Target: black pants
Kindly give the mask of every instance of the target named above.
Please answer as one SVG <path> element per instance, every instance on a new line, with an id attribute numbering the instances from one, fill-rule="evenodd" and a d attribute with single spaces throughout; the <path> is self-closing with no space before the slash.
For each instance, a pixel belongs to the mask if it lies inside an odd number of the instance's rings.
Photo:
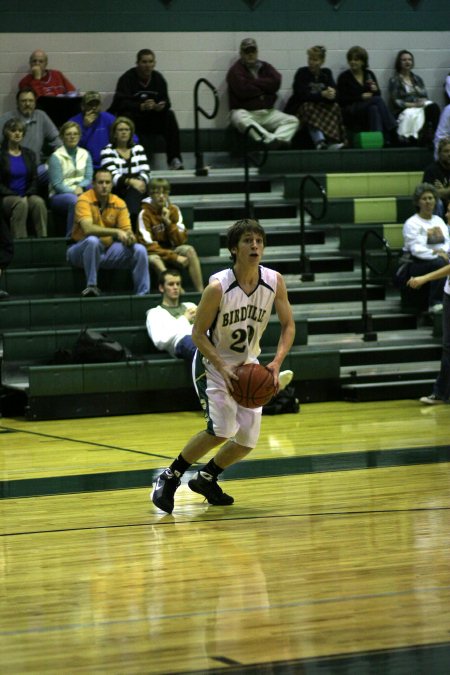
<path id="1" fill-rule="evenodd" d="M 153 154 L 153 135 L 161 135 L 164 139 L 166 147 L 166 156 L 169 163 L 175 158 L 181 158 L 180 141 L 179 129 L 176 117 L 173 111 L 171 109 L 158 112 L 151 111 L 144 113 L 140 113 L 133 118 L 136 126 L 136 132 L 148 156 Z"/>

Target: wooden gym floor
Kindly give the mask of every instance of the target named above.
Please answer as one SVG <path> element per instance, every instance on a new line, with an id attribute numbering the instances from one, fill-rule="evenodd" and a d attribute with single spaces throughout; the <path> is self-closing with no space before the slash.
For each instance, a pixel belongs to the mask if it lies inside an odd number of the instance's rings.
<path id="1" fill-rule="evenodd" d="M 415 401 L 303 404 L 300 414 L 264 418 L 260 443 L 248 459 L 225 472 L 224 489 L 236 498 L 232 507 L 210 507 L 183 484 L 178 491 L 174 513 L 170 517 L 154 509 L 148 497 L 152 479 L 179 451 L 187 437 L 204 427 L 200 412 L 39 422 L 0 418 L 1 471 L 0 644 L 0 674 L 25 673 L 253 673 L 449 675 L 450 669 L 450 412 L 448 406 L 425 408 Z"/>

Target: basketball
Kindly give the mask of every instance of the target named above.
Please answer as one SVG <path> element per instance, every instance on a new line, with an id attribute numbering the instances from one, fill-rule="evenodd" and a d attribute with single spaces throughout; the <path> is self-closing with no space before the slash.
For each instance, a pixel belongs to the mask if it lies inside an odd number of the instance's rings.
<path id="1" fill-rule="evenodd" d="M 272 374 L 266 367 L 259 364 L 254 363 L 240 366 L 233 371 L 240 378 L 237 381 L 233 380 L 233 392 L 232 397 L 237 403 L 247 408 L 256 408 L 265 405 L 274 395 L 276 391 Z"/>

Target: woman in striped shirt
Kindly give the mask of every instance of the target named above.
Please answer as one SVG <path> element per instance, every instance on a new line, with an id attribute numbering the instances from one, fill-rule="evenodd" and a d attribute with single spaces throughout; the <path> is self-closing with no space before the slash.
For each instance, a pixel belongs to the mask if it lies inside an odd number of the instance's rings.
<path id="1" fill-rule="evenodd" d="M 117 117 L 111 128 L 111 141 L 101 152 L 101 166 L 111 172 L 113 179 L 113 192 L 125 201 L 129 210 L 132 224 L 134 231 L 137 217 L 141 209 L 141 201 L 146 197 L 148 185 L 150 178 L 150 165 L 142 145 L 133 143 L 134 123 L 126 117 Z"/>

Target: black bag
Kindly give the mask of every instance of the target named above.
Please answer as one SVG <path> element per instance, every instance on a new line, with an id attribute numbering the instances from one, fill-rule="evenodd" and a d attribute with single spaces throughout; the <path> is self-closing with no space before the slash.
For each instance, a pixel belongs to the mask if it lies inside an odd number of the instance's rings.
<path id="1" fill-rule="evenodd" d="M 407 282 L 411 276 L 410 269 L 411 271 L 412 259 L 410 253 L 403 253 L 399 258 L 397 270 L 395 271 L 394 278 L 394 285 L 401 289 L 406 287 Z"/>
<path id="2" fill-rule="evenodd" d="M 294 386 L 288 386 L 273 397 L 262 409 L 262 414 L 267 415 L 271 415 L 289 413 L 298 413 L 300 409 L 299 400 L 296 398 Z"/>
<path id="3" fill-rule="evenodd" d="M 131 352 L 117 341 L 111 340 L 109 336 L 105 333 L 87 328 L 82 330 L 75 343 L 72 353 L 72 363 L 103 363 L 125 361 L 132 358 Z"/>

